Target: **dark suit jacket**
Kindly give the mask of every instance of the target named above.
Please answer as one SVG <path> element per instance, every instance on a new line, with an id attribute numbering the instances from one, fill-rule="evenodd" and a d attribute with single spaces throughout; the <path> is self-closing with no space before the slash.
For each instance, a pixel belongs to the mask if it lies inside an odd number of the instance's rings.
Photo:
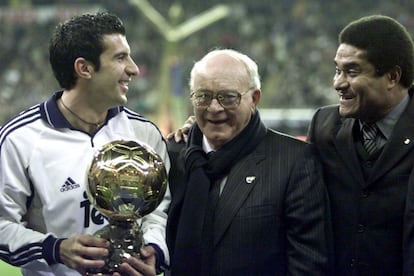
<path id="1" fill-rule="evenodd" d="M 393 131 L 379 158 L 374 164 L 370 179 L 364 180 L 353 137 L 352 130 L 357 121 L 351 118 L 340 119 L 338 106 L 332 106 L 319 109 L 315 114 L 310 127 L 308 138 L 316 147 L 323 165 L 324 176 L 331 202 L 332 222 L 334 236 L 335 262 L 335 270 L 338 275 L 402 275 L 402 252 L 403 216 L 409 175 L 414 163 L 414 102 L 411 98 L 408 106 L 394 127 Z"/>
<path id="2" fill-rule="evenodd" d="M 404 225 L 404 267 L 404 275 L 409 276 L 414 275 L 414 170 L 413 170 L 410 177 L 408 187 L 406 206 L 406 210 L 404 220 L 405 224 Z"/>
<path id="3" fill-rule="evenodd" d="M 238 162 L 231 170 L 218 204 L 216 225 L 217 234 L 214 238 L 213 275 L 323 275 L 327 268 L 327 235 L 328 224 L 327 195 L 321 177 L 320 164 L 316 162 L 311 152 L 311 146 L 299 140 L 269 130 L 265 139 L 253 152 Z M 186 146 L 169 143 L 169 149 L 172 166 L 170 172 L 170 186 L 172 198 L 167 226 L 167 240 L 172 260 L 174 260 L 174 246 L 178 220 L 186 187 L 186 183 L 183 177 L 184 152 Z M 171 269 L 174 273 L 174 262 Z"/>

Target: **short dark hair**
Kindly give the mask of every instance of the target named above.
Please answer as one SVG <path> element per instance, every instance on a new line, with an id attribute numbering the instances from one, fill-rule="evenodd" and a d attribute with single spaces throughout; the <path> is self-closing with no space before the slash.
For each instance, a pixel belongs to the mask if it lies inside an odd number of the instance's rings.
<path id="1" fill-rule="evenodd" d="M 49 59 L 54 74 L 61 87 L 67 89 L 71 89 L 76 83 L 77 79 L 74 70 L 74 62 L 77 58 L 82 57 L 89 61 L 94 65 L 97 71 L 100 67 L 100 56 L 104 50 L 103 39 L 103 35 L 114 34 L 120 34 L 125 35 L 126 31 L 122 21 L 116 15 L 105 12 L 99 12 L 95 14 L 86 14 L 75 16 L 68 20 L 57 25 L 50 41 L 49 48 Z"/>
<path id="2" fill-rule="evenodd" d="M 402 72 L 400 83 L 405 87 L 409 87 L 412 85 L 414 76 L 414 48 L 412 38 L 404 26 L 394 19 L 390 17 L 382 15 L 372 15 L 363 17 L 348 24 L 339 34 L 338 40 L 339 44 L 348 44 L 366 51 L 366 58 L 376 69 L 377 75 L 382 76 L 397 65 L 401 68 Z"/>

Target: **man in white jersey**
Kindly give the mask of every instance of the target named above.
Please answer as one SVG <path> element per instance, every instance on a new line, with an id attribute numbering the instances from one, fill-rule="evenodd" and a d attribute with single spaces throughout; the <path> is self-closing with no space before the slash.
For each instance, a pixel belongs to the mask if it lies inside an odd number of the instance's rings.
<path id="1" fill-rule="evenodd" d="M 62 88 L 47 101 L 22 112 L 0 128 L 0 259 L 21 268 L 24 275 L 74 275 L 85 274 L 88 269 L 105 266 L 103 259 L 108 253 L 108 241 L 91 235 L 108 223 L 90 203 L 85 192 L 86 170 L 94 152 L 103 145 L 114 140 L 135 140 L 151 146 L 162 158 L 168 171 L 170 166 L 165 142 L 156 126 L 138 114 L 126 108 L 128 86 L 132 77 L 139 74 L 139 69 L 132 59 L 123 24 L 116 16 L 105 12 L 77 16 L 57 26 L 49 45 L 50 61 L 55 76 Z M 145 275 L 154 275 L 170 262 L 165 240 L 165 230 L 170 194 L 168 188 L 164 199 L 155 211 L 142 219 L 145 246 L 141 253 L 143 260 L 132 258 L 121 265 L 121 271 L 126 274 L 141 273 Z"/>

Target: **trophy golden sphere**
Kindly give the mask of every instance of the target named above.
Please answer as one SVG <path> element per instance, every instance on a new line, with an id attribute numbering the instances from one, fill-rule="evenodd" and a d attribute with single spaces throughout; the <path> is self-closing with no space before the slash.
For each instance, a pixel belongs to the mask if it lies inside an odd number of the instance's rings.
<path id="1" fill-rule="evenodd" d="M 109 143 L 105 145 L 95 154 L 88 172 L 87 194 L 92 204 L 105 216 L 111 220 L 118 221 L 135 220 L 144 216 L 150 213 L 158 206 L 162 199 L 166 190 L 167 184 L 167 174 L 162 160 L 156 152 L 148 146 L 134 141 L 129 141 L 118 140 Z"/>
<path id="2" fill-rule="evenodd" d="M 129 256 L 140 258 L 140 250 L 143 246 L 143 233 L 137 220 L 152 212 L 159 205 L 163 198 L 167 187 L 167 174 L 163 161 L 153 149 L 146 145 L 133 141 L 118 140 L 106 144 L 94 155 L 91 165 L 87 171 L 87 182 L 86 189 L 89 200 L 101 214 L 108 218 L 109 224 L 94 233 L 95 236 L 106 239 L 110 242 L 109 253 L 105 260 L 105 266 L 99 269 L 90 269 L 89 272 L 99 275 L 111 275 L 115 272 L 119 272 L 120 264 Z"/>

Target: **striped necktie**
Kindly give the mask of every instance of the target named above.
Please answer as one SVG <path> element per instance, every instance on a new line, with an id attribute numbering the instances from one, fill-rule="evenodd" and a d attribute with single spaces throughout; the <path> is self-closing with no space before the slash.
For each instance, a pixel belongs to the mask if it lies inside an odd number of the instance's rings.
<path id="1" fill-rule="evenodd" d="M 378 128 L 375 123 L 364 123 L 362 128 L 363 140 L 363 144 L 365 149 L 369 155 L 371 155 L 377 151 L 376 138 L 376 137 L 378 133 Z"/>

